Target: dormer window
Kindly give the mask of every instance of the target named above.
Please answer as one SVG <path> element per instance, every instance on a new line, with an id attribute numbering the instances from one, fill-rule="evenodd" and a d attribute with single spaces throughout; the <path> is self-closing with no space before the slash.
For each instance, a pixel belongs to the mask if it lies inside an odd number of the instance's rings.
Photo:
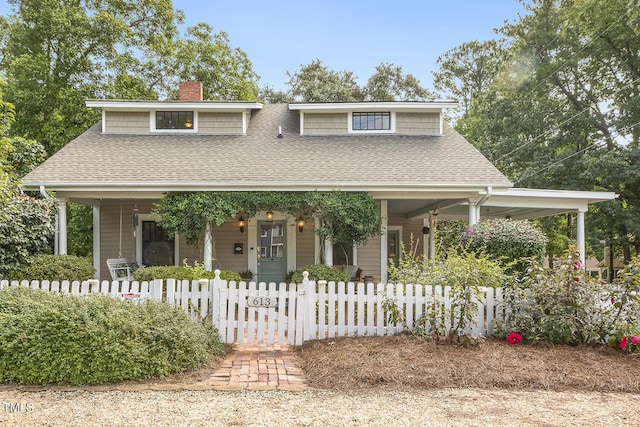
<path id="1" fill-rule="evenodd" d="M 194 117 L 193 111 L 156 111 L 156 130 L 168 130 L 181 129 L 188 130 L 193 129 Z"/>
<path id="2" fill-rule="evenodd" d="M 361 131 L 373 130 L 376 131 L 386 130 L 387 131 L 391 129 L 391 125 L 390 112 L 352 112 L 352 130 Z"/>

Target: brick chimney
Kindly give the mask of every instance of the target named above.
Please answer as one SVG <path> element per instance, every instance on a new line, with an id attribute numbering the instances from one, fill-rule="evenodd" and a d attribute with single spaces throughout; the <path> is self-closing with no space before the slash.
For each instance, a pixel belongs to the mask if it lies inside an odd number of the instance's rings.
<path id="1" fill-rule="evenodd" d="M 199 81 L 190 81 L 188 82 L 179 82 L 179 100 L 184 101 L 203 101 L 203 84 Z"/>

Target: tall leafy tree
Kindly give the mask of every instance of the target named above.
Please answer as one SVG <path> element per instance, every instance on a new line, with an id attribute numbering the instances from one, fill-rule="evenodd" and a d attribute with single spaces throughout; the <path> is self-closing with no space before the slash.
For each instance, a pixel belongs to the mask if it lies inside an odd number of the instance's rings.
<path id="1" fill-rule="evenodd" d="M 6 75 L 8 86 L 4 97 L 16 106 L 16 120 L 11 132 L 39 141 L 45 146 L 49 154 L 53 153 L 99 119 L 99 113 L 84 107 L 84 98 L 158 99 L 175 97 L 178 81 L 196 79 L 203 82 L 205 96 L 209 99 L 257 99 L 257 77 L 246 54 L 239 49 L 231 47 L 228 37 L 224 32 L 214 33 L 211 25 L 200 23 L 188 28 L 185 34 L 180 34 L 178 26 L 183 23 L 183 12 L 174 9 L 172 0 L 8 0 L 15 12 L 0 24 L 0 28 L 6 30 L 0 38 L 0 71 Z"/>
<path id="2" fill-rule="evenodd" d="M 435 76 L 439 89 L 460 90 L 461 99 L 467 99 L 467 109 L 455 126 L 519 186 L 589 190 L 593 189 L 615 191 L 621 199 L 593 208 L 587 223 L 598 226 L 593 238 L 615 242 L 629 259 L 632 249 L 638 250 L 637 236 L 640 231 L 640 207 L 635 189 L 640 129 L 640 73 L 640 14 L 635 0 L 613 0 L 605 3 L 595 0 L 531 0 L 523 2 L 526 12 L 515 22 L 507 24 L 497 31 L 505 38 L 499 43 L 468 43 L 445 53 L 439 62 L 442 68 Z M 488 72 L 481 85 L 476 82 L 479 68 L 488 64 L 493 66 L 482 68 Z M 548 221 L 549 227 L 558 229 L 557 222 Z M 481 58 L 494 60 L 480 63 Z"/>
<path id="3" fill-rule="evenodd" d="M 16 119 L 12 132 L 40 142 L 52 154 L 98 119 L 98 112 L 84 108 L 84 99 L 97 96 L 108 91 L 105 85 L 108 75 L 126 71 L 126 65 L 136 63 L 133 59 L 138 52 L 152 51 L 166 41 L 173 42 L 177 32 L 176 22 L 180 22 L 181 14 L 175 12 L 170 0 L 139 0 L 132 2 L 113 0 L 8 0 L 16 12 L 8 19 L 6 41 L 1 66 L 6 74 L 8 86 L 4 97 L 16 106 Z"/>
<path id="4" fill-rule="evenodd" d="M 27 260 L 31 254 L 48 251 L 50 240 L 54 231 L 53 206 L 50 202 L 25 195 L 19 185 L 19 180 L 22 175 L 32 169 L 44 156 L 44 149 L 37 142 L 18 137 L 12 137 L 8 135 L 14 119 L 14 109 L 13 105 L 2 100 L 2 90 L 4 85 L 0 80 L 0 278 L 6 278 L 11 271 Z"/>
<path id="5" fill-rule="evenodd" d="M 463 117 L 467 115 L 471 107 L 472 100 L 484 93 L 499 74 L 504 65 L 506 53 L 501 41 L 495 40 L 489 40 L 483 42 L 475 41 L 467 42 L 448 51 L 438 57 L 437 62 L 439 70 L 434 73 L 434 86 L 439 92 L 460 102 Z"/>
<path id="6" fill-rule="evenodd" d="M 372 101 L 420 101 L 433 100 L 436 96 L 421 85 L 419 80 L 411 74 L 403 74 L 402 67 L 387 63 L 382 63 L 376 67 L 376 71 L 368 80 L 363 89 L 365 100 Z"/>
<path id="7" fill-rule="evenodd" d="M 287 72 L 289 79 L 287 83 L 291 97 L 296 101 L 313 102 L 345 102 L 360 101 L 364 99 L 362 91 L 356 82 L 357 77 L 352 72 L 348 71 L 337 72 L 330 70 L 318 59 L 305 66 L 301 66 L 300 70 L 294 73 Z"/>

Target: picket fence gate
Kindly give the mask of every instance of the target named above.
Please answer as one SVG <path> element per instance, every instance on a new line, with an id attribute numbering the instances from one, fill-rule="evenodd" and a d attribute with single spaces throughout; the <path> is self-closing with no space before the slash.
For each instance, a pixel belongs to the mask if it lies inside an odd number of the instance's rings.
<path id="1" fill-rule="evenodd" d="M 107 294 L 135 303 L 147 300 L 165 301 L 186 311 L 194 321 L 211 322 L 218 330 L 222 341 L 229 343 L 256 343 L 300 345 L 307 340 L 352 336 L 393 335 L 419 325 L 420 319 L 436 301 L 446 309 L 451 310 L 450 287 L 394 284 L 311 281 L 306 273 L 302 283 L 227 282 L 219 278 L 219 270 L 215 278 L 190 281 L 169 279 L 138 282 L 89 280 L 81 282 L 57 281 L 0 281 L 0 288 L 21 286 L 74 295 Z M 500 315 L 498 308 L 502 298 L 501 289 L 481 288 L 480 298 L 472 300 L 478 307 L 478 313 L 466 332 L 476 335 L 492 335 L 494 318 Z M 393 323 L 382 306 L 385 301 L 393 301 L 404 322 Z"/>

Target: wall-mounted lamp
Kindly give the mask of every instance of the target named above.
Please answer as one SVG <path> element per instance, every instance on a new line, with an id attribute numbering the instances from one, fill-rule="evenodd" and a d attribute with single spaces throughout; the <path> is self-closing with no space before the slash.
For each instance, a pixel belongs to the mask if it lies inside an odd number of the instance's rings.
<path id="1" fill-rule="evenodd" d="M 238 227 L 241 233 L 244 233 L 246 225 L 246 222 L 242 214 L 238 220 Z"/>
<path id="2" fill-rule="evenodd" d="M 305 220 L 301 217 L 299 217 L 296 219 L 296 223 L 299 232 L 303 232 L 305 224 Z"/>
<path id="3" fill-rule="evenodd" d="M 426 226 L 422 228 L 422 234 L 425 235 L 430 233 L 430 228 L 427 226 Z"/>
<path id="4" fill-rule="evenodd" d="M 266 214 L 266 221 L 269 222 L 273 222 L 273 212 L 271 211 L 267 211 Z"/>

